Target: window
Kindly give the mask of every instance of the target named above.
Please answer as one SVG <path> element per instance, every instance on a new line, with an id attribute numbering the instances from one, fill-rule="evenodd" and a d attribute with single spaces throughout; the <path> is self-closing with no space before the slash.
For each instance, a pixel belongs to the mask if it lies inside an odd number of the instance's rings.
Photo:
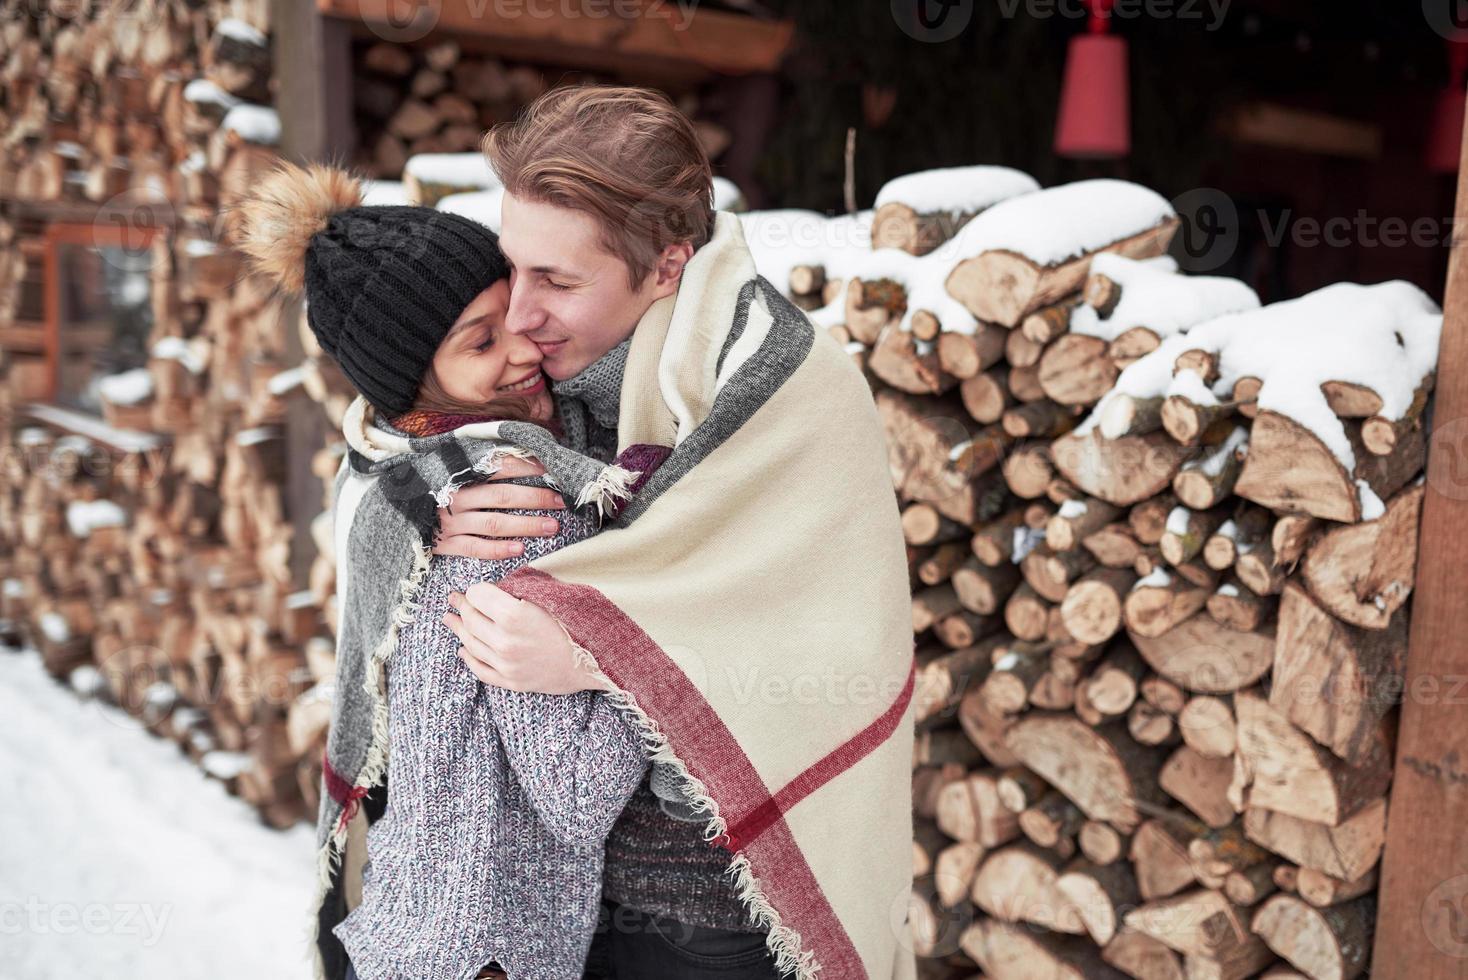
<path id="1" fill-rule="evenodd" d="M 52 224 L 46 231 L 46 353 L 51 373 L 51 403 L 99 414 L 103 413 L 99 379 L 146 367 L 149 341 L 152 325 L 151 242 L 158 229 L 112 226 L 99 222 L 92 224 Z M 114 400 L 125 397 L 132 386 L 122 383 L 109 394 Z"/>

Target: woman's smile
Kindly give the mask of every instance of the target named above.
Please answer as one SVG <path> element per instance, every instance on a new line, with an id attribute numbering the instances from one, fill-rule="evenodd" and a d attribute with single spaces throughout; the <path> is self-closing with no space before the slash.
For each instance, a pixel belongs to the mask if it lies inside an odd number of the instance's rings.
<path id="1" fill-rule="evenodd" d="M 531 375 L 521 380 L 511 384 L 498 387 L 496 391 L 519 394 L 535 394 L 544 389 L 544 374 L 538 370 Z"/>

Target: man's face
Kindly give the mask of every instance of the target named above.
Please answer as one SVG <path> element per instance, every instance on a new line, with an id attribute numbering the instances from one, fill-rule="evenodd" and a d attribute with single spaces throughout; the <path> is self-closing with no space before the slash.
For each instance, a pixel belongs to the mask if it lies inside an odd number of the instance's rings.
<path id="1" fill-rule="evenodd" d="M 653 270 L 636 291 L 629 286 L 625 261 L 603 249 L 596 221 L 586 213 L 505 194 L 503 201 L 500 246 L 512 265 L 510 302 L 504 330 L 537 343 L 544 358 L 540 368 L 552 379 L 563 380 L 577 374 L 630 335 L 653 301 L 676 290 L 659 288 L 659 270 Z"/>

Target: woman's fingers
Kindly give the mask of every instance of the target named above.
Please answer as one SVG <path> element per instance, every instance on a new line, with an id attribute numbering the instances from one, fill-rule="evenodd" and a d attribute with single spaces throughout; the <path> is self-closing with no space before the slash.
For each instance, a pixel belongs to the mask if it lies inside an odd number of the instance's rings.
<path id="1" fill-rule="evenodd" d="M 545 474 L 546 470 L 544 466 L 539 460 L 522 458 L 513 456 L 506 456 L 501 462 L 499 467 L 494 474 L 496 478 L 520 477 Z"/>
<path id="2" fill-rule="evenodd" d="M 492 644 L 484 641 L 467 626 L 462 618 L 454 613 L 447 613 L 441 619 L 461 642 L 460 653 L 470 664 L 479 664 L 494 671 L 502 680 L 495 682 L 502 686 L 508 686 L 503 681 L 508 680 L 514 673 L 505 659 Z"/>
<path id="3" fill-rule="evenodd" d="M 457 491 L 452 498 L 452 510 L 456 513 L 483 509 L 495 510 L 521 508 L 528 509 L 565 509 L 565 501 L 558 492 L 544 487 L 534 487 L 494 481 L 470 485 Z"/>
<path id="4" fill-rule="evenodd" d="M 552 535 L 559 530 L 559 521 L 554 517 L 502 513 L 508 509 L 565 510 L 565 502 L 559 494 L 549 489 L 492 483 L 475 485 L 458 490 L 451 503 L 451 508 L 439 508 L 437 512 L 439 533 L 444 538 L 460 535 L 477 535 L 490 538 L 520 538 Z M 518 552 L 500 552 L 496 557 L 508 557 Z"/>
<path id="5" fill-rule="evenodd" d="M 458 604 L 457 611 L 444 614 L 443 620 L 455 633 L 474 656 L 490 662 L 503 671 L 506 665 L 500 658 L 499 651 L 509 650 L 509 637 L 502 626 L 492 620 L 471 603 L 462 601 Z"/>
<path id="6" fill-rule="evenodd" d="M 432 554 L 445 555 L 453 555 L 490 560 L 505 560 L 520 556 L 524 550 L 522 542 L 517 539 L 484 538 L 472 535 L 440 535 L 432 549 Z"/>
<path id="7" fill-rule="evenodd" d="M 443 515 L 440 521 L 440 533 L 446 535 L 470 534 L 488 538 L 516 538 L 548 536 L 559 530 L 560 524 L 558 518 L 541 515 L 525 515 L 486 510 L 458 512 L 456 507 L 456 513 Z"/>

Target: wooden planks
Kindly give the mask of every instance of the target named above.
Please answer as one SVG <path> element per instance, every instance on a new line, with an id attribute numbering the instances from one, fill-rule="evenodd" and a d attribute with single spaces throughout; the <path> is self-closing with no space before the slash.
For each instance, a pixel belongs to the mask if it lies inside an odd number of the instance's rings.
<path id="1" fill-rule="evenodd" d="M 1463 700 L 1468 693 L 1468 606 L 1463 600 L 1467 569 L 1460 544 L 1468 524 L 1468 482 L 1461 467 L 1468 447 L 1468 253 L 1456 235 L 1449 262 L 1435 409 L 1429 453 L 1403 705 L 1401 711 L 1395 775 L 1381 885 L 1372 975 L 1383 980 L 1445 980 L 1462 977 L 1468 966 L 1468 817 L 1468 723 Z M 1457 190 L 1456 221 L 1468 220 L 1468 145 L 1466 141 Z"/>

